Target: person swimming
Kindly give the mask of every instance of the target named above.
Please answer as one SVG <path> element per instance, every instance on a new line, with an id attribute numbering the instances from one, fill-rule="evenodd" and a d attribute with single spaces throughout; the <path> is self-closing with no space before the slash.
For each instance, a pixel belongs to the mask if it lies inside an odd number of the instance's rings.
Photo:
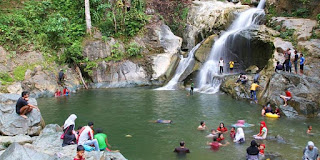
<path id="1" fill-rule="evenodd" d="M 217 136 L 216 130 L 215 129 L 211 129 L 211 133 L 205 137 L 210 138 L 214 138 L 212 137 Z"/>
<path id="2" fill-rule="evenodd" d="M 224 133 L 228 131 L 229 130 L 225 127 L 224 123 L 221 122 L 218 128 L 217 127 L 217 132 L 220 133 Z"/>
<path id="3" fill-rule="evenodd" d="M 165 120 L 157 119 L 159 120 L 151 121 L 150 122 L 156 123 L 169 124 L 173 123 L 173 121 L 171 120 Z"/>
<path id="4" fill-rule="evenodd" d="M 313 135 L 313 133 L 311 133 L 312 129 L 312 127 L 313 126 L 309 125 L 308 126 L 307 134 L 309 135 Z"/>
<path id="5" fill-rule="evenodd" d="M 230 135 L 231 139 L 234 139 L 236 134 L 235 129 L 235 127 L 232 127 L 230 131 Z"/>
<path id="6" fill-rule="evenodd" d="M 198 126 L 197 130 L 206 130 L 207 129 L 206 125 L 204 121 L 201 121 L 199 126 Z"/>
<path id="7" fill-rule="evenodd" d="M 255 125 L 247 123 L 246 124 L 245 120 L 238 120 L 237 123 L 232 125 L 232 127 L 251 127 Z"/>

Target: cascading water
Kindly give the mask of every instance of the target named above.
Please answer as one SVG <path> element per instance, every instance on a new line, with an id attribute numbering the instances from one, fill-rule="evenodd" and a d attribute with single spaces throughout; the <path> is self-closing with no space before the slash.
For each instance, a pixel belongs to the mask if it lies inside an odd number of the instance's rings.
<path id="1" fill-rule="evenodd" d="M 155 89 L 157 90 L 173 90 L 178 89 L 178 84 L 179 80 L 183 74 L 190 66 L 190 64 L 194 63 L 194 54 L 197 50 L 200 47 L 201 43 L 199 43 L 189 52 L 187 57 L 185 58 L 184 59 L 182 55 L 181 58 L 181 59 L 177 68 L 175 74 L 171 80 L 164 86 L 160 88 Z"/>
<path id="2" fill-rule="evenodd" d="M 196 91 L 203 93 L 212 94 L 218 92 L 222 81 L 220 80 L 219 75 L 219 69 L 218 62 L 222 56 L 226 67 L 226 62 L 228 62 L 228 57 L 227 42 L 237 43 L 232 41 L 233 37 L 234 37 L 239 33 L 244 30 L 250 28 L 250 27 L 259 23 L 261 15 L 264 15 L 265 13 L 263 9 L 265 4 L 265 0 L 261 0 L 257 8 L 253 8 L 241 13 L 238 17 L 232 24 L 226 32 L 222 34 L 222 35 L 214 44 L 210 53 L 210 55 L 207 60 L 202 67 L 199 74 L 197 78 L 198 82 Z"/>

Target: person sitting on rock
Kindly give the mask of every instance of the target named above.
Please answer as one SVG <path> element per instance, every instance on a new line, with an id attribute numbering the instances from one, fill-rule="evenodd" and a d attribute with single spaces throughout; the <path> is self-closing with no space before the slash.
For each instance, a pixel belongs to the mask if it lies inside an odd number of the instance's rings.
<path id="1" fill-rule="evenodd" d="M 28 113 L 32 111 L 32 109 L 35 109 L 40 112 L 39 108 L 35 106 L 28 103 L 29 92 L 27 91 L 23 91 L 22 93 L 22 97 L 19 98 L 16 104 L 16 113 L 20 115 L 22 117 L 26 119 L 29 118 L 25 115 Z"/>
<path id="2" fill-rule="evenodd" d="M 278 60 L 277 62 L 277 66 L 276 64 L 275 72 L 278 72 L 278 70 L 281 71 L 283 70 L 283 64 L 282 66 Z"/>
<path id="3" fill-rule="evenodd" d="M 183 141 L 180 142 L 180 147 L 175 148 L 174 151 L 175 152 L 179 154 L 183 154 L 190 153 L 190 150 L 187 148 L 185 148 L 185 142 Z"/>
<path id="4" fill-rule="evenodd" d="M 100 151 L 105 151 L 103 150 L 112 151 L 106 147 L 112 148 L 111 147 L 111 146 L 108 142 L 107 135 L 103 133 L 102 129 L 98 128 L 97 130 L 96 128 L 96 134 L 94 136 L 95 139 L 97 139 L 99 145 Z"/>
<path id="5" fill-rule="evenodd" d="M 77 133 L 76 133 L 74 129 L 75 129 L 75 121 L 77 118 L 78 117 L 74 114 L 71 114 L 67 119 L 64 124 L 63 126 L 63 130 L 64 134 L 63 139 L 62 147 L 69 145 L 75 144 L 76 142 Z"/>
<path id="6" fill-rule="evenodd" d="M 281 97 L 284 101 L 286 103 L 282 106 L 287 106 L 287 101 L 291 99 L 292 97 L 292 96 L 291 92 L 287 89 L 285 89 L 285 94 L 287 95 L 280 95 L 280 99 Z"/>
<path id="7" fill-rule="evenodd" d="M 204 121 L 201 121 L 200 124 L 197 129 L 200 130 L 206 130 L 207 128 Z"/>
<path id="8" fill-rule="evenodd" d="M 242 84 L 246 84 L 247 80 L 248 80 L 247 76 L 243 73 L 240 73 L 240 74 L 236 82 L 236 83 L 241 82 Z"/>
<path id="9" fill-rule="evenodd" d="M 78 145 L 94 145 L 95 149 L 95 151 L 100 151 L 99 145 L 97 139 L 92 139 L 94 138 L 93 133 L 93 127 L 94 123 L 89 121 L 88 126 L 81 127 L 83 128 L 79 131 L 78 140 Z"/>
<path id="10" fill-rule="evenodd" d="M 82 145 L 78 145 L 80 146 L 77 146 L 77 154 L 74 158 L 74 160 L 85 160 L 85 150 L 83 146 Z"/>

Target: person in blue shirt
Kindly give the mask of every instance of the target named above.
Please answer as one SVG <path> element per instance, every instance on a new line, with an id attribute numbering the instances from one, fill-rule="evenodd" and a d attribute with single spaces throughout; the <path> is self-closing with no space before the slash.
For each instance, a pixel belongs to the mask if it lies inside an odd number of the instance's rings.
<path id="1" fill-rule="evenodd" d="M 300 54 L 300 74 L 303 74 L 303 70 L 305 62 L 306 61 L 304 57 L 303 58 L 303 54 Z"/>

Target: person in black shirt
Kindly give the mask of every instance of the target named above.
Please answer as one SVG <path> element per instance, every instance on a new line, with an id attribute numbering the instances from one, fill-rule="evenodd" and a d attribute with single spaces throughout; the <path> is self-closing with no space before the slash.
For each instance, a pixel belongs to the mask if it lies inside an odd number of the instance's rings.
<path id="1" fill-rule="evenodd" d="M 278 60 L 277 65 L 275 69 L 275 71 L 276 73 L 279 69 L 280 71 L 283 70 L 283 64 L 282 66 Z"/>
<path id="2" fill-rule="evenodd" d="M 63 83 L 65 76 L 65 75 L 62 69 L 61 69 L 58 76 L 58 81 L 59 79 L 58 83 L 61 84 Z"/>
<path id="3" fill-rule="evenodd" d="M 178 153 L 179 154 L 183 154 L 190 153 L 190 150 L 187 148 L 185 148 L 185 142 L 183 141 L 180 142 L 180 147 L 175 148 L 174 152 Z"/>
<path id="4" fill-rule="evenodd" d="M 30 112 L 31 112 L 33 108 L 39 111 L 40 111 L 38 107 L 35 106 L 28 103 L 26 99 L 28 99 L 29 95 L 29 92 L 25 91 L 22 92 L 22 97 L 19 98 L 16 104 L 16 113 L 20 115 L 22 117 L 26 119 L 29 118 L 25 115 Z"/>
<path id="5" fill-rule="evenodd" d="M 297 53 L 297 50 L 295 50 L 294 53 L 295 53 L 294 58 L 294 64 L 295 72 L 297 75 L 297 66 L 299 57 Z"/>

